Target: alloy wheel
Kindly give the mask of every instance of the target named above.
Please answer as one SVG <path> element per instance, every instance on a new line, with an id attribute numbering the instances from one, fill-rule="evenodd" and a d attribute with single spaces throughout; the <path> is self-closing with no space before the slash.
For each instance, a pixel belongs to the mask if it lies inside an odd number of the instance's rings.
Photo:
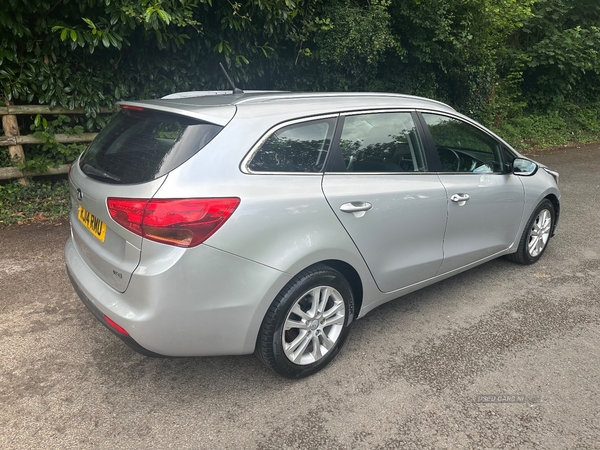
<path id="1" fill-rule="evenodd" d="M 285 320 L 282 332 L 283 349 L 286 356 L 292 363 L 299 365 L 311 364 L 320 360 L 334 347 L 340 336 L 344 327 L 345 317 L 345 305 L 342 295 L 334 288 L 330 286 L 317 286 L 300 297 L 291 308 Z"/>

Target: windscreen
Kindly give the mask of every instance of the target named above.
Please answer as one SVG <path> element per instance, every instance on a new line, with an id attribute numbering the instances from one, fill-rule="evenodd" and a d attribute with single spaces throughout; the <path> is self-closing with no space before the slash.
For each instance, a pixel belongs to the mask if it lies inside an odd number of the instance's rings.
<path id="1" fill-rule="evenodd" d="M 133 184 L 151 181 L 169 172 L 189 159 L 206 145 L 220 132 L 223 127 L 182 116 L 147 110 L 122 109 L 115 117 L 99 134 L 84 153 L 80 161 L 80 169 L 89 176 L 103 182 L 119 184 Z"/>

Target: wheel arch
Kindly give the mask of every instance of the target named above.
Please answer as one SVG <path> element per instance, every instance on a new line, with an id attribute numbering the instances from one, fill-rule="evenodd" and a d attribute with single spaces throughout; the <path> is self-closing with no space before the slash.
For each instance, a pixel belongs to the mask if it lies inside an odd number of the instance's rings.
<path id="1" fill-rule="evenodd" d="M 553 228 L 550 236 L 554 236 L 556 231 L 557 225 L 559 220 L 560 212 L 560 203 L 557 196 L 553 194 L 549 194 L 544 197 L 544 198 L 549 200 L 553 205 L 555 214 Z"/>
<path id="2" fill-rule="evenodd" d="M 354 296 L 354 320 L 359 316 L 363 301 L 364 291 L 363 284 L 359 274 L 353 266 L 344 261 L 333 259 L 328 260 L 323 260 L 310 265 L 298 273 L 317 265 L 325 265 L 339 272 L 343 275 L 350 285 Z"/>

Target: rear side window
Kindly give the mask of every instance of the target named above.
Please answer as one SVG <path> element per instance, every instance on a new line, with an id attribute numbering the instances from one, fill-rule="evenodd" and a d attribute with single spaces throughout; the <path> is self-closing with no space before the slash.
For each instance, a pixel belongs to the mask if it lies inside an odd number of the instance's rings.
<path id="1" fill-rule="evenodd" d="M 81 170 L 89 176 L 104 182 L 120 184 L 131 184 L 151 181 L 169 172 L 189 159 L 213 139 L 223 127 L 217 125 L 201 122 L 187 117 L 145 110 L 139 111 L 123 109 L 116 116 L 100 133 L 82 156 L 80 163 Z"/>
<path id="2" fill-rule="evenodd" d="M 249 169 L 254 172 L 320 172 L 323 168 L 330 145 L 336 121 L 335 117 L 293 124 L 278 129 L 269 136 L 260 147 L 248 165 Z"/>
<path id="3" fill-rule="evenodd" d="M 425 166 L 422 147 L 411 114 L 407 112 L 400 112 L 396 113 L 373 113 L 347 116 L 344 121 L 340 144 L 347 172 L 410 172 L 425 171 Z"/>

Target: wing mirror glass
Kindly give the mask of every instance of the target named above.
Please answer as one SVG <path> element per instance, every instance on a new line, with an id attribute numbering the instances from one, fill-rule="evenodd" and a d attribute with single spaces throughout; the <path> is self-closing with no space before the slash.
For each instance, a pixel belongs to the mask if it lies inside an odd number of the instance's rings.
<path id="1" fill-rule="evenodd" d="M 538 169 L 538 165 L 534 162 L 530 160 L 522 158 L 515 158 L 512 163 L 512 171 L 515 175 L 526 176 L 530 176 L 534 174 Z"/>

